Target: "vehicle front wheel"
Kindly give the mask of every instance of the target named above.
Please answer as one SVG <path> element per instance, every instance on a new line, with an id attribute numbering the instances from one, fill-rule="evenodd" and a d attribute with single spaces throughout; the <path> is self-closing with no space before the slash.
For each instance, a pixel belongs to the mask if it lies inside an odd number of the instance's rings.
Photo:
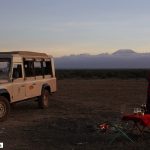
<path id="1" fill-rule="evenodd" d="M 0 122 L 1 122 L 7 119 L 8 116 L 10 112 L 10 105 L 8 101 L 5 97 L 1 96 L 0 97 Z"/>
<path id="2" fill-rule="evenodd" d="M 49 104 L 50 94 L 48 90 L 44 89 L 42 92 L 41 96 L 39 98 L 39 102 L 38 100 L 39 106 L 39 108 L 45 109 L 43 108 L 48 108 Z"/>

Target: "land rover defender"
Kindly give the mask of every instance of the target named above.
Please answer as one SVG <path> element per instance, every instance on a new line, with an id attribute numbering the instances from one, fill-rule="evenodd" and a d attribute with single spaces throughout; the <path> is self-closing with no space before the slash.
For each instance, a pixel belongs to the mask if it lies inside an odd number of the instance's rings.
<path id="1" fill-rule="evenodd" d="M 37 98 L 38 104 L 40 108 L 47 108 L 49 103 L 50 95 L 56 91 L 56 83 L 55 70 L 53 58 L 44 53 L 40 53 L 24 51 L 14 51 L 10 52 L 0 52 L 0 121 L 2 121 L 6 120 L 9 114 L 10 110 L 10 105 L 23 100 L 27 100 L 33 98 Z"/>

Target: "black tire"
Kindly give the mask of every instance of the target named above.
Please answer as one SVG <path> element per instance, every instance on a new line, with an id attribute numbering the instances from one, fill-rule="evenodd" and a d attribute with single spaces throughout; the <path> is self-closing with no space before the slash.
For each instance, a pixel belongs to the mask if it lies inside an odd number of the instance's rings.
<path id="1" fill-rule="evenodd" d="M 0 97 L 0 122 L 5 121 L 7 118 L 10 112 L 10 106 L 9 102 L 5 97 L 1 96 Z"/>
<path id="2" fill-rule="evenodd" d="M 39 108 L 43 109 L 48 108 L 49 104 L 50 96 L 50 94 L 48 90 L 44 89 L 42 92 L 41 96 L 39 98 L 39 103 L 38 101 L 39 107 Z"/>

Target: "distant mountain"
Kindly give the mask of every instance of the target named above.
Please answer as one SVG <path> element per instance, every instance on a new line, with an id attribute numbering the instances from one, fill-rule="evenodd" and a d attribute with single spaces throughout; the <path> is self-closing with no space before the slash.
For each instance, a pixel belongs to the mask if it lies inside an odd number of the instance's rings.
<path id="1" fill-rule="evenodd" d="M 57 58 L 55 58 L 55 62 L 56 68 L 61 69 L 116 69 L 124 69 L 133 68 L 137 69 L 146 68 L 150 68 L 150 53 L 136 53 L 135 51 L 128 49 L 121 49 L 111 54 L 105 53 L 97 55 L 84 54 L 76 55 L 65 56 Z"/>
<path id="2" fill-rule="evenodd" d="M 111 55 L 127 55 L 138 54 L 136 52 L 130 49 L 122 49 L 118 50 Z"/>

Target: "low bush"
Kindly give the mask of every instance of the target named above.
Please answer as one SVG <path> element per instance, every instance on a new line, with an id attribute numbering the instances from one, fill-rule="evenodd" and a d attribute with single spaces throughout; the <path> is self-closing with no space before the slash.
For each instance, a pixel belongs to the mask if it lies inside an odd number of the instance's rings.
<path id="1" fill-rule="evenodd" d="M 113 78 L 128 79 L 133 78 L 137 79 L 142 78 L 146 78 L 149 73 L 150 73 L 150 69 L 81 69 L 83 70 L 77 69 L 72 69 L 68 70 L 67 68 L 67 70 L 59 69 L 60 70 L 56 70 L 56 75 L 57 79 L 75 78 L 80 79 L 80 78 L 83 79 L 83 78 L 86 79 L 98 79 Z"/>

